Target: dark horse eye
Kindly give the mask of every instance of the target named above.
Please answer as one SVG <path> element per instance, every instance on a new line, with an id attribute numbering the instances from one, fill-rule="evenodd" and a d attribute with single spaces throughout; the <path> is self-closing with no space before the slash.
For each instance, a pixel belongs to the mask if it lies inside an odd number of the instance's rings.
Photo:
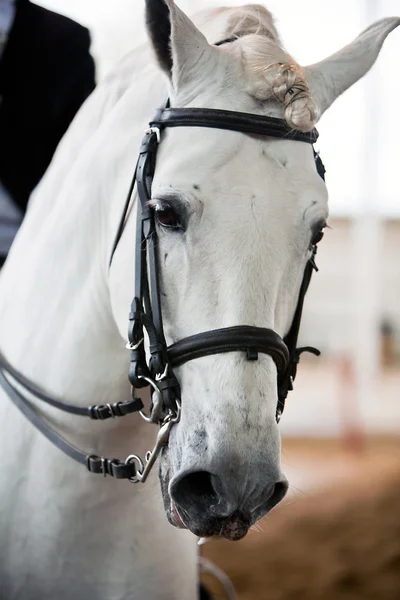
<path id="1" fill-rule="evenodd" d="M 168 204 L 164 204 L 159 207 L 156 207 L 155 212 L 157 221 L 161 226 L 165 228 L 176 229 L 181 229 L 181 225 L 178 216 L 172 207 Z"/>
<path id="2" fill-rule="evenodd" d="M 314 235 L 311 241 L 311 245 L 314 246 L 319 243 L 322 239 L 324 235 L 324 232 L 322 228 L 321 230 L 314 234 Z"/>

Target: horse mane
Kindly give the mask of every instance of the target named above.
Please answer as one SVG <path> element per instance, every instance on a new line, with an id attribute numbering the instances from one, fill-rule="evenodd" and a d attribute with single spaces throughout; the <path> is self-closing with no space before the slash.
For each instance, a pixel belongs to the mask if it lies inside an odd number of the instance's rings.
<path id="1" fill-rule="evenodd" d="M 236 53 L 241 60 L 248 79 L 248 87 L 246 91 L 258 102 L 262 102 L 273 99 L 282 105 L 285 109 L 284 118 L 291 127 L 303 131 L 308 131 L 312 129 L 320 116 L 320 112 L 311 94 L 302 67 L 284 49 L 274 24 L 273 16 L 265 7 L 255 4 L 250 4 L 239 7 L 216 9 L 213 14 L 225 13 L 226 19 L 225 39 L 237 39 L 237 43 L 226 46 L 227 51 Z"/>
<path id="2" fill-rule="evenodd" d="M 239 38 L 245 35 L 252 34 L 260 35 L 279 42 L 279 36 L 274 24 L 273 16 L 270 11 L 261 5 L 253 4 L 249 4 L 240 7 L 216 9 L 216 12 L 226 12 L 228 19 L 226 32 L 229 37 L 235 37 Z"/>

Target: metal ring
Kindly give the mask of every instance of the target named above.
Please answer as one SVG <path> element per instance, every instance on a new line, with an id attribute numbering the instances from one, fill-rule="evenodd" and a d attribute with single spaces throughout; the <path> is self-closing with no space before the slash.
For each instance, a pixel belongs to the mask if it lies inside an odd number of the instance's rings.
<path id="1" fill-rule="evenodd" d="M 145 412 L 142 410 L 140 410 L 139 413 L 142 418 L 148 423 L 153 424 L 155 424 L 151 417 L 147 416 Z"/>
<path id="2" fill-rule="evenodd" d="M 135 455 L 129 455 L 125 461 L 125 464 L 130 464 L 134 462 L 137 462 L 139 467 L 136 472 L 136 476 L 127 479 L 132 483 L 139 483 L 141 480 L 141 476 L 144 470 L 144 464 L 142 460 L 139 456 Z"/>
<path id="3" fill-rule="evenodd" d="M 159 127 L 156 127 L 155 126 L 148 128 L 145 132 L 146 135 L 156 134 L 157 142 L 158 143 L 160 143 L 161 139 L 161 132 Z"/>
<path id="4" fill-rule="evenodd" d="M 161 394 L 161 392 L 156 383 L 151 379 L 145 376 L 140 375 L 139 374 L 138 379 L 142 379 L 146 381 L 150 384 L 154 391 L 160 394 Z M 154 422 L 151 416 L 146 415 L 146 413 L 142 410 L 140 410 L 139 413 L 141 416 L 147 423 L 154 424 Z"/>
<path id="5" fill-rule="evenodd" d="M 169 409 L 169 412 L 166 418 L 166 420 L 173 422 L 171 423 L 175 423 L 179 422 L 181 414 L 181 405 L 179 400 L 175 399 L 175 401 L 177 409 L 175 412 L 171 409 Z"/>
<path id="6" fill-rule="evenodd" d="M 154 390 L 155 391 L 159 393 L 161 393 L 160 390 L 155 381 L 146 376 L 140 375 L 138 375 L 138 379 L 142 379 L 148 382 Z"/>

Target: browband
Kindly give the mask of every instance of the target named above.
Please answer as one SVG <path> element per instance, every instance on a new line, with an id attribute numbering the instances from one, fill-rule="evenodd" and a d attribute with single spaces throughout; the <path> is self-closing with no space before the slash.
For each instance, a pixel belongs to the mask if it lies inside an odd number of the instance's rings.
<path id="1" fill-rule="evenodd" d="M 150 122 L 150 127 L 157 127 L 162 130 L 166 127 L 173 127 L 196 126 L 200 127 L 222 129 L 255 135 L 275 137 L 279 138 L 305 142 L 311 144 L 315 143 L 319 136 L 318 132 L 315 128 L 308 132 L 303 132 L 291 128 L 284 120 L 266 116 L 226 110 L 201 108 L 162 108 L 157 111 L 155 116 Z"/>

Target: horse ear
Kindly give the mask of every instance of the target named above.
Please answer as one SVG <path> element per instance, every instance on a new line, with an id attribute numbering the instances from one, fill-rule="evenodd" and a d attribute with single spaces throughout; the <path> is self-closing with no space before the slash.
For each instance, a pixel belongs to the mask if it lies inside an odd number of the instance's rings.
<path id="1" fill-rule="evenodd" d="M 191 80 L 192 74 L 207 65 L 208 60 L 213 54 L 213 50 L 204 36 L 187 16 L 178 8 L 173 0 L 146 0 L 146 22 L 149 35 L 158 61 L 161 67 L 171 79 L 175 89 L 178 89 Z"/>
<path id="2" fill-rule="evenodd" d="M 306 79 L 314 99 L 321 113 L 325 112 L 338 97 L 368 72 L 377 58 L 387 35 L 400 24 L 400 17 L 384 18 L 370 26 L 351 43 L 333 55 L 320 62 L 305 68 Z"/>
<path id="3" fill-rule="evenodd" d="M 158 61 L 162 69 L 170 75 L 172 74 L 172 56 L 170 44 L 171 36 L 171 23 L 169 5 L 163 0 L 146 0 L 146 22 L 148 33 Z"/>

